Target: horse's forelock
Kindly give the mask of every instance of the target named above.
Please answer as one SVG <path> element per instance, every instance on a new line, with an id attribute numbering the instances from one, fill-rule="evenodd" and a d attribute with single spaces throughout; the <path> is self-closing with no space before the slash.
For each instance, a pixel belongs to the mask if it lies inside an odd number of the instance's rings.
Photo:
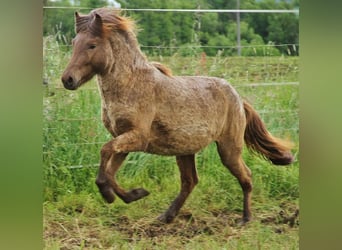
<path id="1" fill-rule="evenodd" d="M 105 8 L 100 8 L 92 11 L 87 15 L 80 15 L 77 13 L 75 13 L 75 25 L 76 33 L 89 30 L 92 34 L 96 36 L 107 35 L 113 30 L 118 30 L 135 33 L 135 25 L 134 21 L 127 17 L 121 16 L 121 12 L 117 9 Z M 101 19 L 101 25 L 95 22 L 97 14 Z"/>
<path id="2" fill-rule="evenodd" d="M 135 30 L 135 24 L 133 20 L 127 17 L 124 17 L 119 9 L 104 8 L 100 8 L 93 11 L 95 13 L 101 16 L 104 28 L 110 30 L 118 30 L 130 32 L 134 32 Z"/>

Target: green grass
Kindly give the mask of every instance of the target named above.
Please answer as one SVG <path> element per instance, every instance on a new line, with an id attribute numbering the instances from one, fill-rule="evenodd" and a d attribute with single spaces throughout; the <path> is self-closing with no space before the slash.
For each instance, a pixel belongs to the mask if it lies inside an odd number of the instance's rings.
<path id="1" fill-rule="evenodd" d="M 243 228 L 235 222 L 241 217 L 242 207 L 242 191 L 236 180 L 221 164 L 214 145 L 210 145 L 198 154 L 196 160 L 200 181 L 187 201 L 175 221 L 168 225 L 161 225 L 156 222 L 156 217 L 165 210 L 178 193 L 180 184 L 178 170 L 174 157 L 166 157 L 136 153 L 130 154 L 117 176 L 118 182 L 127 189 L 142 186 L 152 193 L 143 199 L 128 205 L 117 198 L 113 204 L 106 204 L 102 199 L 95 184 L 100 151 L 102 144 L 109 140 L 110 136 L 103 127 L 100 117 L 100 99 L 94 79 L 77 91 L 66 91 L 60 83 L 60 76 L 71 53 L 62 50 L 52 38 L 46 38 L 44 42 L 44 76 L 50 83 L 45 87 L 43 118 L 44 222 L 44 235 L 45 249 L 298 249 L 298 237 L 299 223 L 296 215 L 299 207 L 299 165 L 298 161 L 288 167 L 276 167 L 245 150 L 243 154 L 246 162 L 253 172 L 253 197 L 252 208 L 254 220 Z M 295 145 L 293 152 L 298 160 L 299 156 L 298 117 L 298 85 L 268 86 L 250 87 L 249 83 L 292 82 L 298 81 L 298 57 L 224 57 L 219 54 L 215 57 L 205 59 L 200 55 L 182 58 L 177 54 L 171 57 L 154 57 L 149 60 L 160 61 L 170 67 L 176 75 L 207 75 L 223 77 L 234 85 L 241 96 L 249 100 L 260 113 L 272 134 L 292 140 Z"/>

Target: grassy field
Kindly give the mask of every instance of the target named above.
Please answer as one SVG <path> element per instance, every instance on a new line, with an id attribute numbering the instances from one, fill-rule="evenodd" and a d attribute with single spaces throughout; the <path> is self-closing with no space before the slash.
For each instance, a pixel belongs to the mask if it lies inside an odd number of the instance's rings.
<path id="1" fill-rule="evenodd" d="M 166 225 L 157 222 L 156 217 L 165 210 L 178 193 L 180 184 L 175 158 L 135 153 L 130 154 L 117 176 L 118 181 L 124 188 L 143 187 L 152 193 L 143 199 L 128 205 L 118 199 L 112 204 L 106 204 L 102 199 L 95 184 L 100 148 L 110 137 L 102 125 L 100 117 L 100 98 L 94 80 L 75 92 L 64 90 L 60 82 L 60 77 L 70 53 L 59 47 L 53 38 L 45 38 L 44 43 L 44 77 L 49 84 L 44 85 L 43 116 L 44 122 L 43 133 L 44 205 L 44 237 L 45 249 L 299 249 L 299 190 L 298 179 L 299 175 L 298 84 L 261 86 L 254 83 L 298 82 L 298 57 L 224 57 L 219 54 L 211 58 L 196 54 L 182 59 L 177 53 L 171 57 L 152 56 L 150 60 L 159 61 L 170 67 L 175 75 L 208 75 L 222 77 L 232 83 L 243 97 L 250 101 L 259 112 L 273 135 L 291 139 L 295 145 L 293 152 L 296 157 L 295 163 L 287 167 L 276 167 L 244 150 L 244 159 L 252 171 L 254 184 L 252 208 L 254 220 L 242 227 L 237 223 L 242 211 L 242 191 L 236 180 L 221 164 L 214 145 L 210 145 L 198 154 L 196 160 L 200 181 L 173 223 Z"/>

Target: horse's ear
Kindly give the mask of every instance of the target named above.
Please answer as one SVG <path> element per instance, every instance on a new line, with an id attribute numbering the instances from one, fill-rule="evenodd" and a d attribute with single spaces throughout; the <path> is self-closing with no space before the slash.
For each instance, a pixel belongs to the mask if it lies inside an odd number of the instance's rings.
<path id="1" fill-rule="evenodd" d="M 102 28 L 102 19 L 100 15 L 96 13 L 95 16 L 95 17 L 93 21 L 93 25 L 96 25 L 97 28 L 101 28 L 100 27 Z"/>
<path id="2" fill-rule="evenodd" d="M 81 29 L 83 25 L 84 27 L 84 23 L 87 21 L 85 17 L 80 16 L 80 15 L 77 11 L 74 13 L 75 21 L 75 32 L 78 33 Z"/>
<path id="3" fill-rule="evenodd" d="M 98 36 L 102 36 L 103 34 L 103 24 L 101 16 L 99 14 L 95 13 L 94 19 L 92 20 L 91 25 L 91 29 L 94 34 Z"/>
<path id="4" fill-rule="evenodd" d="M 100 21 L 102 25 L 102 20 L 102 19 L 100 15 L 96 13 L 95 14 L 95 20 Z"/>

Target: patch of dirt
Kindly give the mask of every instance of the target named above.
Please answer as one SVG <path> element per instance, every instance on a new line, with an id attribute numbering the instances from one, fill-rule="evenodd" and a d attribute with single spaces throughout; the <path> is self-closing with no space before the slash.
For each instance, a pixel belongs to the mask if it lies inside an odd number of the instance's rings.
<path id="1" fill-rule="evenodd" d="M 199 241 L 202 235 L 208 235 L 222 239 L 235 238 L 239 238 L 244 229 L 248 228 L 249 222 L 245 227 L 241 223 L 241 213 L 224 210 L 217 210 L 213 211 L 207 211 L 206 215 L 198 216 L 194 216 L 189 212 L 183 211 L 176 217 L 172 223 L 168 224 L 161 223 L 155 218 L 142 218 L 137 220 L 126 216 L 112 218 L 99 224 L 96 218 L 75 217 L 69 220 L 55 218 L 44 222 L 44 238 L 47 243 L 50 239 L 58 241 L 60 249 L 72 249 L 71 246 L 76 246 L 93 247 L 103 249 L 105 242 L 99 240 L 107 237 L 114 231 L 119 232 L 123 239 L 133 243 L 142 240 L 150 240 L 152 244 L 157 244 L 165 239 L 165 237 L 172 237 L 181 243 L 185 243 L 194 238 Z M 254 212 L 255 216 L 253 220 L 269 227 L 276 233 L 283 234 L 299 226 L 299 209 L 294 205 L 283 204 L 274 212 L 267 211 L 266 213 Z"/>
<path id="2" fill-rule="evenodd" d="M 284 233 L 289 226 L 291 228 L 300 226 L 299 225 L 299 209 L 297 206 L 291 205 L 285 203 L 280 205 L 280 210 L 277 214 L 270 216 L 261 217 L 260 220 L 261 223 L 274 226 L 273 227 L 275 232 L 278 233 Z M 288 227 L 283 227 L 287 225 Z"/>
<path id="3" fill-rule="evenodd" d="M 168 236 L 172 235 L 184 239 L 190 239 L 202 234 L 211 235 L 218 235 L 227 234 L 224 236 L 229 237 L 236 236 L 242 228 L 240 213 L 228 213 L 225 211 L 212 211 L 211 214 L 206 217 L 193 217 L 191 213 L 184 212 L 178 215 L 172 223 L 166 224 L 159 222 L 155 220 L 147 222 L 145 218 L 137 221 L 132 221 L 127 217 L 122 217 L 118 219 L 113 223 L 110 226 L 124 234 L 130 239 L 138 240 L 142 238 L 148 238 L 159 239 L 163 236 Z M 288 229 L 299 225 L 299 208 L 287 208 L 283 207 L 279 213 L 273 216 L 264 216 L 260 215 L 260 218 L 255 218 L 255 220 L 259 220 L 262 224 L 266 224 L 273 227 L 273 230 L 277 233 L 285 233 Z"/>
<path id="4" fill-rule="evenodd" d="M 196 218 L 190 213 L 186 212 L 182 212 L 176 217 L 172 223 L 168 224 L 160 222 L 155 219 L 151 221 L 146 221 L 146 219 L 142 219 L 137 221 L 131 221 L 126 217 L 122 217 L 118 219 L 113 223 L 110 226 L 119 231 L 127 236 L 127 239 L 136 240 L 144 238 L 151 238 L 155 240 L 161 239 L 164 236 L 173 236 L 185 240 L 190 239 L 202 234 L 211 235 L 220 235 L 225 234 L 226 238 L 235 235 L 239 226 L 239 221 L 242 215 L 238 214 L 216 211 L 206 217 Z"/>

